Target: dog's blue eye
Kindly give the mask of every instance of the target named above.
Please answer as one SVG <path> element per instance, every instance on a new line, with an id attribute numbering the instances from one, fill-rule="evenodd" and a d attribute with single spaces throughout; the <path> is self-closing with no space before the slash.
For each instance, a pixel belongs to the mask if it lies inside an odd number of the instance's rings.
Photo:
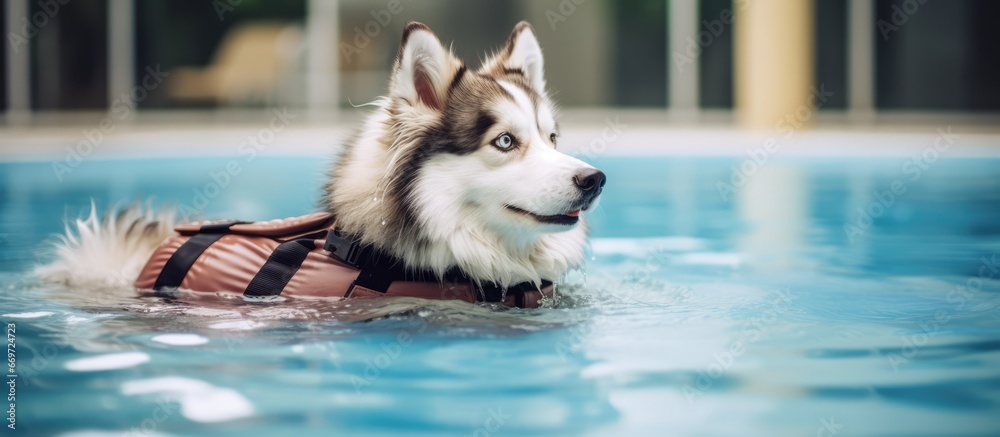
<path id="1" fill-rule="evenodd" d="M 499 136 L 493 141 L 493 145 L 499 148 L 504 150 L 508 149 L 512 147 L 514 143 L 513 137 L 509 133 L 504 133 Z"/>

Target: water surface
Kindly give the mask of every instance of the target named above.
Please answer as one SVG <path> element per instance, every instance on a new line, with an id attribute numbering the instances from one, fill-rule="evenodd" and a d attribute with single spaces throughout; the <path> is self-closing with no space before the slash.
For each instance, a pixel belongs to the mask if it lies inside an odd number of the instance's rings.
<path id="1" fill-rule="evenodd" d="M 595 161 L 610 177 L 600 208 L 589 214 L 594 238 L 587 267 L 564 278 L 559 304 L 537 310 L 499 309 L 454 302 L 399 301 L 354 303 L 294 300 L 262 304 L 208 296 L 140 296 L 125 290 L 91 292 L 40 286 L 27 274 L 35 263 L 47 259 L 45 242 L 62 229 L 62 221 L 88 212 L 92 198 L 101 210 L 116 202 L 151 198 L 209 218 L 269 219 L 314 212 L 325 161 L 313 158 L 272 158 L 241 163 L 241 174 L 221 177 L 229 158 L 86 161 L 59 181 L 48 162 L 0 163 L 0 322 L 17 324 L 17 427 L 26 435 L 122 435 L 382 435 L 762 435 L 956 436 L 1000 434 L 1000 204 L 1000 159 L 941 159 L 915 178 L 905 170 L 906 158 L 772 159 L 745 181 L 719 193 L 741 161 L 726 158 L 604 157 Z M 898 179 L 906 191 L 886 197 Z"/>

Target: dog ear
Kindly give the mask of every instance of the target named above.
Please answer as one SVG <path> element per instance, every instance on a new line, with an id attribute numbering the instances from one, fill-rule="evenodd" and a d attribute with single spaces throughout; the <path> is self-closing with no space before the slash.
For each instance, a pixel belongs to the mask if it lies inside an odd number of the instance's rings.
<path id="1" fill-rule="evenodd" d="M 448 86 L 455 73 L 461 66 L 461 62 L 449 50 L 445 49 L 429 27 L 420 22 L 409 22 L 404 29 L 401 43 L 397 52 L 390 92 L 393 97 L 403 98 L 412 105 L 422 104 L 430 109 L 439 110 L 443 108 Z"/>
<path id="2" fill-rule="evenodd" d="M 521 21 L 515 27 L 508 39 L 503 50 L 503 60 L 502 64 L 505 68 L 513 70 L 521 70 L 535 91 L 543 94 L 545 88 L 543 55 L 533 27 L 526 21 Z"/>

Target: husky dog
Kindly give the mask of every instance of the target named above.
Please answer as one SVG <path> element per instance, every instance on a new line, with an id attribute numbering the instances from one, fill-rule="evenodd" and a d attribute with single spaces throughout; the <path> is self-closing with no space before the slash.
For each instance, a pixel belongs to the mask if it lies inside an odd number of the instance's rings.
<path id="1" fill-rule="evenodd" d="M 545 89 L 542 52 L 532 27 L 526 22 L 518 23 L 503 48 L 477 69 L 471 69 L 444 46 L 426 25 L 412 21 L 405 27 L 392 72 L 388 95 L 374 102 L 376 109 L 341 153 L 325 186 L 324 207 L 335 216 L 338 229 L 405 261 L 408 266 L 442 274 L 457 266 L 472 279 L 506 285 L 560 278 L 569 268 L 582 264 L 587 231 L 581 212 L 594 207 L 606 181 L 604 173 L 556 149 L 559 133 L 554 106 Z M 77 234 L 69 233 L 58 248 L 57 262 L 39 269 L 42 278 L 74 285 L 129 285 L 157 245 L 172 233 L 169 219 L 144 210 L 128 209 L 99 223 L 95 217 L 79 222 Z"/>
<path id="2" fill-rule="evenodd" d="M 542 52 L 532 27 L 526 22 L 518 23 L 501 51 L 488 59 L 478 70 L 471 70 L 445 47 L 425 24 L 413 22 L 406 25 L 396 59 L 388 96 L 378 102 L 379 108 L 369 117 L 359 135 L 347 145 L 326 188 L 326 205 L 336 216 L 339 227 L 395 254 L 412 266 L 443 272 L 456 265 L 475 279 L 495 281 L 503 285 L 561 277 L 571 267 L 582 263 L 587 230 L 579 212 L 593 207 L 606 181 L 603 172 L 556 149 L 559 133 L 554 106 L 545 89 Z"/>

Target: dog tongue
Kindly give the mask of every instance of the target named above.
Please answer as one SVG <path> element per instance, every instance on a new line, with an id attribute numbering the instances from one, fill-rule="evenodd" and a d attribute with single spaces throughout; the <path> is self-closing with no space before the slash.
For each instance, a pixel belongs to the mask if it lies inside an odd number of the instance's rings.
<path id="1" fill-rule="evenodd" d="M 580 212 L 580 210 L 576 210 L 569 212 L 564 214 L 564 215 L 572 217 L 576 217 L 579 216 Z"/>

